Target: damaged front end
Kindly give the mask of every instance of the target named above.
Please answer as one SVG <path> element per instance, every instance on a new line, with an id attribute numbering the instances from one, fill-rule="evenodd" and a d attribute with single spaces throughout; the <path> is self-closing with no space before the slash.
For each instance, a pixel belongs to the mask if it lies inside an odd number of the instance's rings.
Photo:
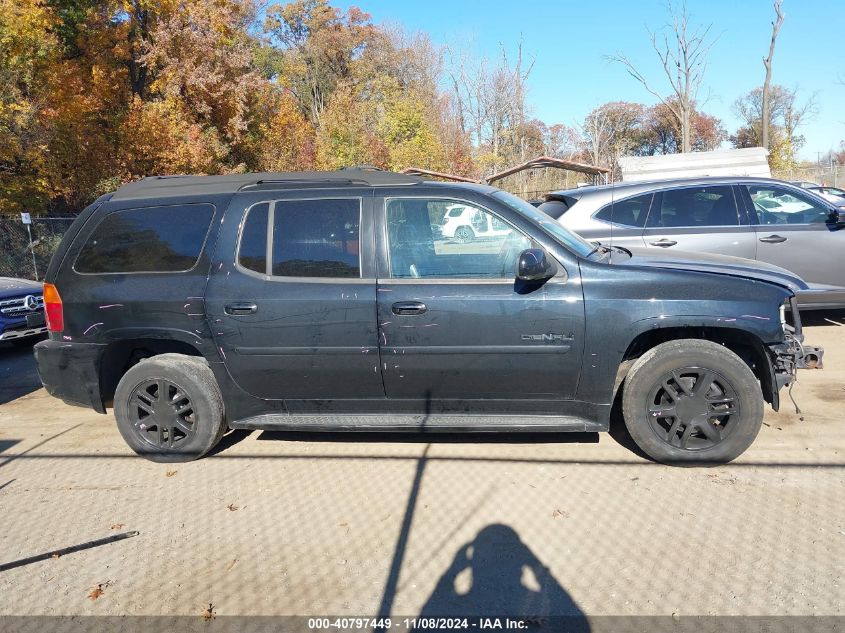
<path id="1" fill-rule="evenodd" d="M 772 355 L 773 369 L 776 391 L 787 385 L 791 385 L 797 378 L 796 374 L 798 369 L 823 369 L 823 347 L 804 344 L 801 320 L 796 297 L 792 296 L 788 301 L 788 305 L 792 318 L 792 326 L 787 322 L 786 317 L 787 304 L 782 305 L 780 309 L 781 322 L 784 333 L 784 339 L 783 343 L 773 344 L 768 346 Z"/>

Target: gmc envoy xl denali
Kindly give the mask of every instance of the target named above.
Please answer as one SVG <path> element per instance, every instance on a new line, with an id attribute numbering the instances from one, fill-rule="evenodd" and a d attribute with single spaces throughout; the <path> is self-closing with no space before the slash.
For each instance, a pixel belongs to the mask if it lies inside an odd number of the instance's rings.
<path id="1" fill-rule="evenodd" d="M 43 290 L 49 337 L 34 348 L 42 381 L 52 396 L 102 412 L 113 407 L 119 431 L 133 451 L 158 462 L 187 461 L 209 452 L 228 429 L 475 431 L 608 431 L 615 402 L 635 443 L 652 459 L 669 463 L 718 463 L 736 458 L 753 442 L 761 425 L 765 401 L 778 410 L 780 389 L 792 381 L 799 367 L 821 367 L 822 349 L 805 345 L 794 293 L 807 288 L 802 280 L 779 268 L 736 258 L 661 252 L 588 243 L 521 199 L 489 186 L 424 181 L 418 177 L 361 169 L 330 172 L 144 178 L 100 198 L 75 220 L 51 262 Z M 444 231 L 456 208 L 477 231 Z"/>

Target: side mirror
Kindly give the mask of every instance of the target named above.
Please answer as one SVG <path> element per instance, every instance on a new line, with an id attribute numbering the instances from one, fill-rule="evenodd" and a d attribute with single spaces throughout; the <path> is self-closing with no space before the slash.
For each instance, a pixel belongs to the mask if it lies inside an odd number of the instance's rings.
<path id="1" fill-rule="evenodd" d="M 548 279 L 554 276 L 557 272 L 557 265 L 555 261 L 548 256 L 544 249 L 530 248 L 521 252 L 518 259 L 517 268 L 517 279 L 524 281 L 540 281 Z"/>
<path id="2" fill-rule="evenodd" d="M 845 208 L 842 208 L 831 212 L 829 221 L 833 224 L 838 228 L 845 227 Z"/>

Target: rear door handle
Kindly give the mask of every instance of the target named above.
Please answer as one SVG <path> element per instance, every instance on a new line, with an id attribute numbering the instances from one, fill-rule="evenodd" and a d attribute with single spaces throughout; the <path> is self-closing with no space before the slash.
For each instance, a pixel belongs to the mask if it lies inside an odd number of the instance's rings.
<path id="1" fill-rule="evenodd" d="M 651 245 L 661 247 L 670 247 L 676 245 L 678 241 L 671 240 L 664 238 L 656 241 L 649 242 Z"/>
<path id="2" fill-rule="evenodd" d="M 759 242 L 770 243 L 781 243 L 787 241 L 788 238 L 776 234 L 766 237 L 760 238 Z"/>
<path id="3" fill-rule="evenodd" d="M 257 311 L 257 306 L 255 303 L 245 302 L 238 302 L 236 303 L 227 304 L 224 308 L 225 313 L 229 315 L 246 315 L 254 313 Z"/>
<path id="4" fill-rule="evenodd" d="M 395 303 L 392 306 L 392 312 L 396 315 L 419 315 L 425 313 L 427 309 L 424 303 L 413 301 L 404 301 Z"/>

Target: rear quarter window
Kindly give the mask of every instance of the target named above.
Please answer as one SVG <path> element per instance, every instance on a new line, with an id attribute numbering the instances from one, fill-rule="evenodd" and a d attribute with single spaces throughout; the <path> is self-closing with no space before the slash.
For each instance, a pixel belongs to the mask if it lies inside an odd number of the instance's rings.
<path id="1" fill-rule="evenodd" d="M 645 226 L 653 198 L 653 193 L 648 193 L 612 203 L 604 207 L 593 216 L 595 219 L 614 224 L 633 227 L 641 228 Z"/>
<path id="2" fill-rule="evenodd" d="M 74 270 L 79 273 L 92 274 L 155 272 L 186 272 L 196 265 L 203 247 L 215 209 L 212 204 L 186 204 L 138 208 L 118 211 L 105 215 L 89 236 L 74 264 Z"/>

